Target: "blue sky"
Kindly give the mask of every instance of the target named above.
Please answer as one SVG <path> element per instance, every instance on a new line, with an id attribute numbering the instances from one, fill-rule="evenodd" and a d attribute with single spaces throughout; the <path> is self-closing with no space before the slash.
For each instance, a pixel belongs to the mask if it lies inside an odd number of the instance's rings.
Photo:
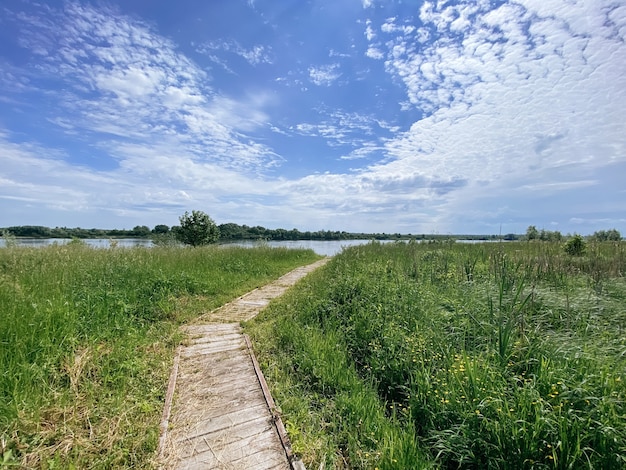
<path id="1" fill-rule="evenodd" d="M 523 233 L 529 225 L 565 233 L 588 233 L 613 227 L 626 234 L 626 7 L 622 0 L 412 1 L 352 0 L 187 0 L 45 1 L 4 0 L 0 6 L 0 226 L 27 225 L 114 228 L 177 223 L 182 212 L 195 209 L 209 213 L 215 221 L 288 229 L 418 233 Z"/>

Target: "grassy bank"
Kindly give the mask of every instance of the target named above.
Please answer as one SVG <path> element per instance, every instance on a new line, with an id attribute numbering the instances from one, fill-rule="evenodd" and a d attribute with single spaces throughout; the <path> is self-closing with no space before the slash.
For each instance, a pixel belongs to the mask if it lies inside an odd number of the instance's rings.
<path id="1" fill-rule="evenodd" d="M 296 290 L 282 298 L 246 327 L 253 337 L 263 367 L 296 449 L 310 469 L 324 462 L 327 468 L 397 469 L 420 468 L 623 468 L 626 464 L 626 283 L 622 275 L 626 267 L 626 247 L 623 243 L 590 245 L 585 256 L 567 256 L 560 244 L 519 242 L 503 244 L 375 244 L 350 248 L 303 281 Z"/>
<path id="2" fill-rule="evenodd" d="M 151 466 L 158 440 L 158 427 L 173 351 L 180 338 L 175 334 L 178 325 L 247 291 L 264 284 L 297 266 L 311 262 L 318 257 L 311 251 L 261 248 L 131 248 L 91 249 L 78 243 L 68 245 L 33 248 L 0 248 L 0 467 L 12 465 L 32 468 L 146 468 Z"/>

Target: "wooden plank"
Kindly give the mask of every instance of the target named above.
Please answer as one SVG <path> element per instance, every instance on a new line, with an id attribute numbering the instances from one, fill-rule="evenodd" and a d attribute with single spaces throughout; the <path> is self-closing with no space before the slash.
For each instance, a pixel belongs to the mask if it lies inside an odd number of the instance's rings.
<path id="1" fill-rule="evenodd" d="M 209 450 L 209 442 L 214 450 L 222 447 L 222 445 L 234 442 L 254 436 L 258 436 L 266 432 L 272 432 L 272 424 L 265 415 L 252 420 L 208 434 L 204 434 L 188 438 L 187 442 L 194 448 L 196 453 L 201 453 Z M 181 457 L 188 457 L 194 454 L 190 452 L 181 454 Z"/>
<path id="2" fill-rule="evenodd" d="M 258 392 L 260 391 L 254 389 L 240 394 L 233 394 L 227 397 L 215 397 L 214 402 L 214 407 L 210 409 L 206 409 L 203 413 L 203 418 L 213 420 L 224 416 L 228 416 L 232 415 L 234 411 L 246 412 L 256 406 L 265 404 L 263 395 Z M 258 414 L 250 413 L 254 416 L 258 416 Z M 266 415 L 263 409 L 263 415 Z"/>
<path id="3" fill-rule="evenodd" d="M 192 338 L 194 339 L 189 343 L 193 345 L 198 344 L 210 343 L 229 342 L 235 342 L 240 340 L 241 332 L 235 333 L 230 332 L 222 334 L 218 334 L 207 332 L 201 337 Z"/>
<path id="4" fill-rule="evenodd" d="M 241 328 L 239 324 L 235 322 L 229 323 L 223 323 L 217 324 L 213 323 L 209 324 L 205 324 L 197 323 L 186 325 L 181 328 L 183 332 L 192 333 L 197 331 L 203 334 L 207 332 L 212 333 L 218 331 L 241 331 Z"/>
<path id="5" fill-rule="evenodd" d="M 255 468 L 241 465 L 246 461 L 251 461 L 251 463 L 266 461 L 272 456 L 263 455 L 269 453 L 274 455 L 276 460 L 282 458 L 287 469 L 288 467 L 288 462 L 276 440 L 276 436 L 271 434 L 259 436 L 257 434 L 223 446 L 217 446 L 208 440 L 204 441 L 206 448 L 201 452 L 197 452 L 193 455 L 180 459 L 183 465 L 200 461 L 207 465 L 205 468 L 220 468 L 220 466 L 231 465 L 231 468 Z"/>
<path id="6" fill-rule="evenodd" d="M 208 343 L 204 343 L 194 344 L 184 347 L 183 350 L 186 356 L 191 356 L 196 350 L 201 354 L 208 354 L 212 352 L 231 351 L 244 348 L 246 344 L 242 344 L 241 340 L 237 341 L 232 340 L 228 341 L 216 341 Z"/>
<path id="7" fill-rule="evenodd" d="M 230 332 L 223 334 L 216 334 L 206 333 L 205 335 L 192 339 L 191 344 L 196 345 L 200 344 L 215 343 L 225 341 L 239 341 L 241 338 L 241 332 Z"/>
<path id="8" fill-rule="evenodd" d="M 225 343 L 211 344 L 203 344 L 195 346 L 189 346 L 184 348 L 181 353 L 183 357 L 190 357 L 196 355 L 207 355 L 212 354 L 217 352 L 234 351 L 243 349 L 245 346 L 245 344 L 230 342 L 229 343 L 223 342 Z"/>
<path id="9" fill-rule="evenodd" d="M 175 436 L 178 441 L 184 440 L 186 438 L 192 438 L 220 431 L 236 425 L 253 421 L 260 417 L 267 416 L 266 412 L 266 404 L 262 403 L 245 409 L 236 411 L 211 419 L 204 421 L 198 422 L 186 428 L 187 432 L 181 436 Z M 171 436 L 174 437 L 174 432 Z"/>
<path id="10" fill-rule="evenodd" d="M 269 304 L 269 299 L 260 299 L 258 300 L 241 300 L 237 301 L 238 304 L 248 306 L 259 307 L 263 307 Z"/>
<path id="11" fill-rule="evenodd" d="M 179 346 L 176 350 L 172 370 L 169 378 L 165 401 L 164 408 L 160 425 L 160 433 L 161 433 L 159 441 L 158 454 L 162 458 L 167 438 L 167 434 L 169 427 L 169 420 L 171 412 L 173 396 L 178 373 L 180 358 L 181 347 Z"/>
<path id="12" fill-rule="evenodd" d="M 212 377 L 216 377 L 224 375 L 230 375 L 234 373 L 239 373 L 243 374 L 251 370 L 251 365 L 244 360 L 250 360 L 246 357 L 242 357 L 243 351 L 232 354 L 230 358 L 226 357 L 226 352 L 219 352 L 220 356 L 216 359 L 214 354 L 200 355 L 185 357 L 181 362 L 182 367 L 181 374 L 194 373 L 201 373 L 208 381 Z"/>
<path id="13" fill-rule="evenodd" d="M 286 470 L 290 468 L 288 463 L 280 456 L 277 456 L 273 450 L 269 450 L 255 454 L 249 458 L 241 459 L 235 462 L 216 462 L 213 457 L 205 455 L 187 459 L 179 464 L 176 468 L 180 470 L 245 470 L 255 469 L 272 470 Z"/>
<path id="14" fill-rule="evenodd" d="M 277 469 L 290 469 L 289 464 L 283 453 L 278 453 L 273 449 L 266 449 L 256 453 L 248 455 L 241 459 L 232 462 L 233 468 L 246 469 L 251 469 L 253 468 L 266 470 Z"/>
<path id="15" fill-rule="evenodd" d="M 259 392 L 257 382 L 248 377 L 243 378 L 234 374 L 231 376 L 227 376 L 222 379 L 211 388 L 211 392 L 213 396 L 227 397 L 232 394 L 235 395 L 249 391 L 255 391 L 258 396 L 262 396 Z"/>

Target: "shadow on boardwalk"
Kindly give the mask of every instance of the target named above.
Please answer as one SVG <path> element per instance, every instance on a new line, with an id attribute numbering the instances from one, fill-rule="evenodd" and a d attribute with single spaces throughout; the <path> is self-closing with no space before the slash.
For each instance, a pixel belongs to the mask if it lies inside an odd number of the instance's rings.
<path id="1" fill-rule="evenodd" d="M 168 469 L 304 469 L 303 464 L 293 459 L 289 443 L 279 418 L 274 412 L 274 405 L 253 355 L 242 332 L 239 322 L 254 318 L 272 299 L 281 295 L 300 279 L 329 260 L 325 258 L 315 263 L 295 269 L 273 282 L 249 293 L 199 318 L 194 323 L 183 327 L 189 339 L 186 345 L 180 347 L 173 368 L 164 411 L 159 449 L 161 468 Z"/>

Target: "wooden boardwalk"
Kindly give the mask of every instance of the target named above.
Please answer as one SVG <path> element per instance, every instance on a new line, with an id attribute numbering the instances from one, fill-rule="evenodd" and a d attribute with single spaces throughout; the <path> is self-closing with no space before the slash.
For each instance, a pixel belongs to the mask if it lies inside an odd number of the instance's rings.
<path id="1" fill-rule="evenodd" d="M 266 286 L 255 290 L 201 317 L 195 323 L 183 327 L 190 340 L 180 349 L 173 369 L 165 408 L 159 452 L 163 469 L 303 469 L 302 464 L 293 459 L 287 437 L 248 342 L 238 322 L 253 318 L 274 298 L 279 296 L 302 277 L 328 261 L 326 258 L 310 265 L 298 268 Z"/>

